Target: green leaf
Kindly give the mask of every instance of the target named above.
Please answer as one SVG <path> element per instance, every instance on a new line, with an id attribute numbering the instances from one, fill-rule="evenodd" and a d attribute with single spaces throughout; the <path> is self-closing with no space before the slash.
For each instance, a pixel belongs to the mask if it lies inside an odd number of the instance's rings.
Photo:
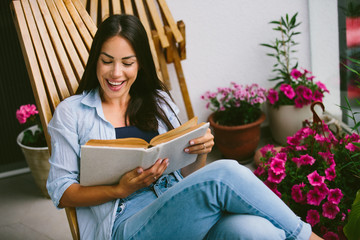
<path id="1" fill-rule="evenodd" d="M 360 223 L 360 190 L 359 190 L 356 195 L 356 198 L 353 203 L 352 206 L 349 216 L 349 220 L 347 224 L 346 224 L 344 228 L 344 232 L 348 240 L 359 240 L 360 238 L 360 227 L 359 229 Z"/>

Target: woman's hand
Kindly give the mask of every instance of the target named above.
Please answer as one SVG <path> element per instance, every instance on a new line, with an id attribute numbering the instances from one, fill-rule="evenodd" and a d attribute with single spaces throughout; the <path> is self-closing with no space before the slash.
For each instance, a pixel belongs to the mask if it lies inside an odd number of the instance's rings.
<path id="1" fill-rule="evenodd" d="M 207 131 L 204 136 L 194 139 L 190 141 L 190 146 L 184 149 L 185 152 L 191 154 L 207 154 L 211 152 L 212 148 L 214 145 L 214 137 L 212 134 L 210 129 L 207 129 Z"/>
<path id="2" fill-rule="evenodd" d="M 123 198 L 128 196 L 136 191 L 140 189 L 148 186 L 156 181 L 163 173 L 167 167 L 169 163 L 167 158 L 163 159 L 158 159 L 153 166 L 145 170 L 140 167 L 128 172 L 121 177 L 119 184 L 115 186 L 117 192 L 119 196 L 118 198 Z"/>

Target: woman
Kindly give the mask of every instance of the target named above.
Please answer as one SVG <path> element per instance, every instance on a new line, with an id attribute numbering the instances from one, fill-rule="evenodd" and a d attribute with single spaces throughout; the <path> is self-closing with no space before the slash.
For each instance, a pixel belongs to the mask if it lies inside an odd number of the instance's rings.
<path id="1" fill-rule="evenodd" d="M 168 92 L 157 76 L 152 58 L 146 33 L 140 22 L 136 17 L 128 15 L 116 15 L 110 17 L 101 24 L 94 38 L 87 65 L 76 95 L 68 98 L 59 104 L 48 127 L 52 142 L 51 167 L 47 184 L 48 191 L 57 208 L 76 207 L 81 239 L 235 239 L 240 238 L 267 239 L 281 239 L 288 238 L 309 239 L 311 232 L 310 226 L 296 217 L 286 205 L 246 168 L 231 160 L 222 160 L 204 167 L 207 155 L 214 145 L 213 138 L 209 130 L 203 137 L 192 140 L 184 151 L 190 154 L 198 154 L 196 162 L 182 169 L 167 175 L 162 174 L 168 164 L 168 159 L 158 159 L 156 163 L 148 169 L 137 168 L 125 174 L 116 185 L 85 187 L 79 184 L 79 170 L 80 146 L 92 139 L 110 139 L 128 137 L 140 137 L 147 140 L 180 125 L 177 116 L 178 109 L 172 101 Z"/>

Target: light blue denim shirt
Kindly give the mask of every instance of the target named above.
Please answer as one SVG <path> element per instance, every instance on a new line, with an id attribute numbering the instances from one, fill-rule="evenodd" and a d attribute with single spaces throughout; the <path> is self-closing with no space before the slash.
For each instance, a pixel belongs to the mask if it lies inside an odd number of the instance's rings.
<path id="1" fill-rule="evenodd" d="M 78 95 L 71 96 L 60 103 L 56 109 L 53 117 L 48 126 L 48 131 L 51 137 L 51 149 L 52 153 L 49 161 L 51 166 L 47 183 L 47 189 L 55 206 L 58 207 L 61 198 L 65 190 L 73 183 L 79 183 L 79 172 L 80 146 L 84 144 L 91 139 L 115 139 L 115 130 L 112 124 L 105 119 L 98 88 L 97 89 Z M 76 208 L 81 239 L 110 239 L 116 211 L 119 200 L 114 200 L 109 202 L 95 206 Z M 171 106 L 174 112 L 163 102 L 159 103 L 173 126 L 178 128 L 179 124 L 176 115 L 179 111 L 178 107 L 174 104 L 166 93 L 161 92 Z M 166 126 L 163 122 L 159 121 L 158 131 L 160 135 L 168 130 Z"/>

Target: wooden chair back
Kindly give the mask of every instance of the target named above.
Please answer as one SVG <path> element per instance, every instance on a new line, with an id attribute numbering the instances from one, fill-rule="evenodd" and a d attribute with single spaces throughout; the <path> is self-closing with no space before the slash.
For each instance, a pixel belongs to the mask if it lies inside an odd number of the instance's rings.
<path id="1" fill-rule="evenodd" d="M 88 57 L 92 41 L 97 29 L 95 22 L 100 23 L 96 16 L 101 16 L 101 21 L 111 14 L 122 13 L 136 14 L 144 25 L 149 36 L 153 57 L 156 63 L 158 73 L 162 80 L 168 79 L 167 66 L 168 61 L 174 63 L 187 112 L 189 118 L 193 117 L 192 108 L 183 73 L 180 60 L 185 58 L 185 34 L 184 24 L 180 21 L 176 25 L 164 0 L 158 0 L 158 7 L 153 0 L 147 0 L 145 5 L 142 0 L 101 0 L 101 5 L 98 4 L 98 0 L 88 0 L 88 4 L 81 0 L 12 0 L 11 6 L 13 18 L 18 35 L 25 62 L 39 114 L 50 151 L 50 137 L 47 131 L 47 126 L 53 115 L 55 108 L 62 100 L 75 93 L 84 70 Z M 73 239 L 80 239 L 75 208 L 65 208 Z M 90 16 L 86 10 L 85 5 L 90 6 Z M 161 25 L 160 14 L 165 25 Z M 100 11 L 93 15 L 95 10 Z"/>

